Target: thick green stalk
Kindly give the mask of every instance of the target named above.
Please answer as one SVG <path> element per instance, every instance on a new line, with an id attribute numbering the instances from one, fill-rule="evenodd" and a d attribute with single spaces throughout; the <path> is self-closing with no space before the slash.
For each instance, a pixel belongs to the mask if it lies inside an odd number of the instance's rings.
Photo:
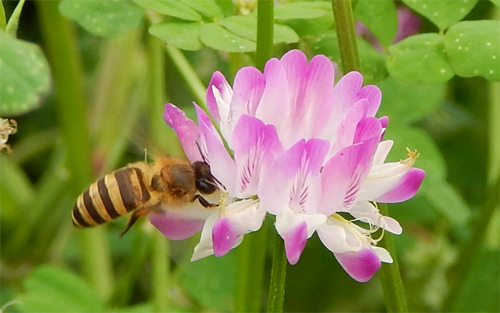
<path id="1" fill-rule="evenodd" d="M 244 240 L 237 250 L 237 265 L 235 295 L 235 312 L 256 312 L 261 310 L 262 287 L 265 267 L 266 247 L 266 240 L 268 236 L 268 225 L 265 221 L 261 228 L 258 232 L 246 235 Z M 257 44 L 256 63 L 258 68 L 262 70 L 266 61 L 272 57 L 273 45 L 273 17 L 274 1 L 270 0 L 258 0 Z"/>
<path id="2" fill-rule="evenodd" d="M 275 246 L 274 250 L 272 267 L 270 288 L 267 307 L 267 312 L 283 312 L 283 307 L 285 288 L 286 271 L 287 261 L 286 255 L 285 253 L 284 242 L 280 236 L 275 232 Z"/>
<path id="3" fill-rule="evenodd" d="M 393 235 L 387 232 L 386 232 L 380 246 L 384 247 L 389 252 L 393 259 L 393 264 L 387 264 L 383 263 L 379 273 L 382 286 L 384 292 L 384 296 L 387 312 L 408 312 L 407 304 L 400 273 L 398 260 L 394 243 Z M 389 214 L 386 204 L 378 204 L 381 214 L 385 216 Z"/>
<path id="4" fill-rule="evenodd" d="M 153 270 L 152 274 L 153 296 L 153 300 L 155 311 L 159 313 L 168 311 L 169 305 L 169 301 L 168 292 L 171 279 L 170 270 L 170 264 L 169 241 L 162 233 L 154 229 L 151 235 L 154 242 L 153 244 L 152 257 Z"/>
<path id="5" fill-rule="evenodd" d="M 191 89 L 195 98 L 195 102 L 207 112 L 207 109 L 205 103 L 205 96 L 206 88 L 189 62 L 182 52 L 177 48 L 171 45 L 166 44 L 166 52 L 169 57 L 172 61 L 190 89 Z"/>
<path id="6" fill-rule="evenodd" d="M 4 6 L 2 1 L 0 1 L 0 28 L 1 30 L 5 30 L 6 26 L 6 18 Z"/>
<path id="7" fill-rule="evenodd" d="M 51 66 L 55 83 L 55 89 L 56 107 L 64 144 L 66 149 L 68 162 L 67 166 L 71 174 L 72 184 L 72 192 L 75 196 L 87 187 L 91 180 L 91 154 L 89 134 L 85 117 L 87 116 L 84 90 L 83 85 L 83 72 L 80 58 L 76 44 L 76 36 L 71 23 L 60 15 L 58 11 L 59 1 L 40 1 L 36 2 L 46 49 Z M 85 274 L 98 293 L 106 297 L 110 295 L 113 287 L 112 270 L 107 240 L 103 227 L 80 232 L 81 236 L 82 261 Z"/>
<path id="8" fill-rule="evenodd" d="M 171 141 L 167 134 L 168 128 L 163 119 L 163 110 L 166 97 L 165 72 L 165 56 L 163 44 L 160 40 L 152 36 L 148 36 L 147 42 L 149 61 L 149 78 L 148 99 L 150 115 L 150 130 L 152 139 L 155 143 L 162 144 L 164 149 L 169 149 L 168 141 Z M 160 232 L 155 229 L 151 235 L 153 243 L 152 256 L 153 271 L 152 275 L 153 291 L 153 300 L 155 312 L 167 312 L 169 307 L 169 301 L 168 292 L 171 280 L 170 267 L 170 252 L 168 239 Z M 170 136 L 175 136 L 175 132 L 169 132 Z M 169 154 L 173 154 L 171 150 L 168 150 Z"/>
<path id="9" fill-rule="evenodd" d="M 360 62 L 356 42 L 355 25 L 351 3 L 351 0 L 332 0 L 332 5 L 338 39 L 343 73 L 347 73 L 351 71 L 357 71 L 361 72 Z"/>
<path id="10" fill-rule="evenodd" d="M 258 0 L 257 17 L 257 36 L 256 59 L 256 67 L 263 70 L 265 64 L 273 55 L 273 37 L 274 15 L 274 1 L 270 0 Z"/>
<path id="11" fill-rule="evenodd" d="M 262 291 L 265 262 L 266 241 L 268 233 L 268 223 L 264 223 L 259 231 L 245 235 L 244 240 L 237 249 L 237 260 L 234 308 L 234 312 L 260 312 L 261 308 Z"/>
<path id="12" fill-rule="evenodd" d="M 499 133 L 500 127 L 500 106 L 498 105 L 500 96 L 500 83 L 490 83 L 489 116 L 489 154 L 488 179 L 489 187 L 479 215 L 472 227 L 472 234 L 465 244 L 461 247 L 456 263 L 449 271 L 449 283 L 450 289 L 446 297 L 443 302 L 442 311 L 447 312 L 452 311 L 457 300 L 457 295 L 461 294 L 465 284 L 468 274 L 482 247 L 488 230 L 487 226 L 491 224 L 491 220 L 499 204 L 499 189 L 500 169 L 499 165 L 500 155 Z"/>

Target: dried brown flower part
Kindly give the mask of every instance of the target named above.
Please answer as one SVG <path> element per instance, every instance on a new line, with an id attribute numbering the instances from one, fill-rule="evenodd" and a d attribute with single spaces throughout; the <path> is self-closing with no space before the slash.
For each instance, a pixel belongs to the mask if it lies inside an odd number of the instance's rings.
<path id="1" fill-rule="evenodd" d="M 15 134 L 17 131 L 17 122 L 14 120 L 10 119 L 6 119 L 0 118 L 0 151 L 4 149 L 5 148 L 6 149 L 8 153 L 12 153 L 12 149 L 10 147 L 7 143 L 9 136 L 10 135 Z"/>

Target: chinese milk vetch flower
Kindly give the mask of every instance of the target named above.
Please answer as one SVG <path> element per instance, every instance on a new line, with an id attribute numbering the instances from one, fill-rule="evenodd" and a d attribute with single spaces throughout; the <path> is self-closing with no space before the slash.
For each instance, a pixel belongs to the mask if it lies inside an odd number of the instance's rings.
<path id="1" fill-rule="evenodd" d="M 222 255 L 241 242 L 242 235 L 260 228 L 266 212 L 276 216 L 276 230 L 284 240 L 287 257 L 291 264 L 298 262 L 306 241 L 316 232 L 323 243 L 334 255 L 349 275 L 359 281 L 368 281 L 380 266 L 380 262 L 393 262 L 386 249 L 376 247 L 377 240 L 371 238 L 371 234 L 380 228 L 396 234 L 403 232 L 398 222 L 379 213 L 376 202 L 404 202 L 416 193 L 425 175 L 423 171 L 413 167 L 417 154 L 410 151 L 405 161 L 384 163 L 392 145 L 392 141 L 381 141 L 388 119 L 375 117 L 381 101 L 381 91 L 374 85 L 362 86 L 363 80 L 361 73 L 349 72 L 334 85 L 334 67 L 327 57 L 317 54 L 309 63 L 304 53 L 294 49 L 279 59 L 273 58 L 266 63 L 263 73 L 252 67 L 244 67 L 236 74 L 232 88 L 220 72 L 214 73 L 207 90 L 207 105 L 227 145 L 234 153 L 233 157 L 225 150 L 223 141 L 205 113 L 196 105 L 198 127 L 173 105 L 167 104 L 165 112 L 165 120 L 176 131 L 189 159 L 193 161 L 205 159 L 210 165 L 212 173 L 223 185 L 221 204 L 205 221 L 200 244 L 195 249 L 194 259 L 211 254 Z M 367 227 L 361 227 L 353 221 L 364 222 Z"/>

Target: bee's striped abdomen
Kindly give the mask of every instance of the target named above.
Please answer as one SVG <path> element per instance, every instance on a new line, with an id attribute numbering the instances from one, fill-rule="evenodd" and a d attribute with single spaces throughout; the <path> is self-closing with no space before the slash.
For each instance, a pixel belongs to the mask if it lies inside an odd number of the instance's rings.
<path id="1" fill-rule="evenodd" d="M 150 199 L 150 195 L 145 185 L 142 172 L 138 168 L 131 167 L 118 170 L 100 179 L 94 183 L 78 197 L 77 201 L 73 209 L 72 219 L 75 226 L 80 227 L 89 227 L 98 225 L 112 220 L 118 217 L 126 214 L 144 204 Z"/>

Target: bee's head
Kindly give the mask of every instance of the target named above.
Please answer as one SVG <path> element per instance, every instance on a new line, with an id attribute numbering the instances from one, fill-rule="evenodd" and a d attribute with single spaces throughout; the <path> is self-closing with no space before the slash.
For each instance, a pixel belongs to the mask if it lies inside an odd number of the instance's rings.
<path id="1" fill-rule="evenodd" d="M 206 194 L 211 194 L 220 189 L 217 187 L 216 180 L 211 173 L 209 165 L 205 162 L 199 161 L 192 164 L 193 169 L 195 174 L 195 179 L 196 187 L 201 193 Z"/>

